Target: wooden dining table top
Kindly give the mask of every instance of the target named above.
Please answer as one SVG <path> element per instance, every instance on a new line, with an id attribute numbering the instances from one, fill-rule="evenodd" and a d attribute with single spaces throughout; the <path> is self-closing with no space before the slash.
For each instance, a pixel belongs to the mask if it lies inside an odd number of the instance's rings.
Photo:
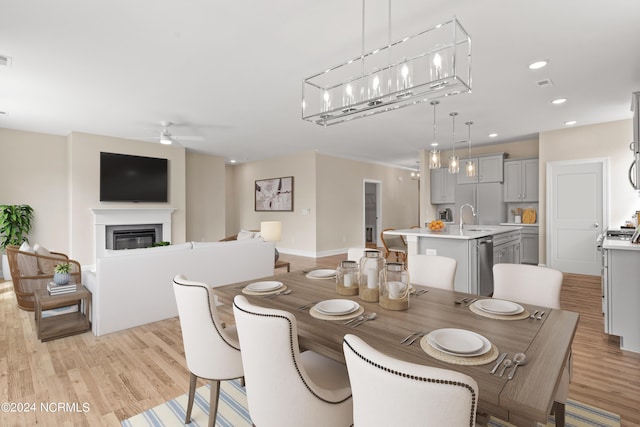
<path id="1" fill-rule="evenodd" d="M 392 357 L 414 363 L 458 371 L 473 377 L 479 386 L 479 399 L 478 412 L 480 416 L 492 415 L 517 425 L 533 425 L 537 422 L 545 423 L 553 405 L 554 397 L 570 352 L 571 345 L 578 323 L 579 315 L 573 312 L 525 304 L 520 304 L 529 311 L 544 310 L 545 314 L 542 319 L 505 320 L 489 318 L 473 313 L 467 305 L 454 303 L 464 297 L 487 298 L 442 289 L 412 285 L 417 289 L 428 289 L 425 294 L 410 297 L 410 308 L 405 311 L 393 311 L 382 308 L 379 304 L 362 301 L 359 297 L 338 295 L 334 278 L 324 279 L 309 279 L 302 270 L 262 279 L 282 282 L 292 293 L 271 298 L 260 296 L 245 295 L 252 304 L 288 311 L 296 317 L 300 346 L 344 363 L 342 343 L 345 334 L 355 334 L 375 348 Z M 417 340 L 411 347 L 399 343 L 409 334 L 419 331 L 429 332 L 440 328 L 458 328 L 475 332 L 487 338 L 501 353 L 506 352 L 511 360 L 516 352 L 527 354 L 527 364 L 520 367 L 512 380 L 489 373 L 496 361 L 478 366 L 463 366 L 438 360 L 426 354 Z M 358 302 L 367 313 L 377 313 L 376 319 L 351 328 L 342 321 L 322 320 L 311 316 L 309 310 L 297 310 L 299 306 L 329 299 L 348 299 Z M 234 296 L 241 294 L 243 286 L 258 280 L 253 280 L 213 288 L 214 292 L 225 305 L 220 307 L 223 318 L 228 319 Z"/>

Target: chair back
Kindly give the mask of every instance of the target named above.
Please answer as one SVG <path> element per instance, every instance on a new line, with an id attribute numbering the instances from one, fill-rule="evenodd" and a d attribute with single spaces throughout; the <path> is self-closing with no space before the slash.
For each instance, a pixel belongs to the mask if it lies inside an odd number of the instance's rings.
<path id="1" fill-rule="evenodd" d="M 494 288 L 493 297 L 522 303 L 542 306 L 554 309 L 560 309 L 560 295 L 563 276 L 562 272 L 551 268 L 522 264 L 511 264 L 501 263 L 493 266 L 494 284 Z"/>
<path id="2" fill-rule="evenodd" d="M 234 300 L 233 308 L 239 335 L 247 387 L 247 398 L 252 420 L 254 425 L 293 426 L 305 425 L 336 426 L 343 424 L 340 411 L 330 412 L 326 408 L 343 403 L 335 401 L 335 391 L 321 388 L 310 379 L 302 363 L 298 345 L 296 318 L 289 312 L 261 307 L 251 304 L 243 295 L 237 295 Z"/>
<path id="3" fill-rule="evenodd" d="M 450 290 L 454 290 L 455 279 L 457 264 L 457 260 L 447 257 L 434 255 L 410 254 L 408 261 L 408 267 L 410 282 L 415 284 L 440 288 Z"/>
<path id="4" fill-rule="evenodd" d="M 473 427 L 479 398 L 478 386 L 474 379 L 459 372 L 410 363 L 390 357 L 376 350 L 355 335 L 347 334 L 343 341 L 343 348 L 353 395 L 354 417 L 354 426 L 400 426 L 407 427 L 416 426 L 427 427 L 432 426 Z"/>
<path id="5" fill-rule="evenodd" d="M 187 365 L 190 372 L 201 378 L 222 380 L 238 378 L 243 376 L 243 370 L 239 344 L 235 336 L 235 328 L 229 328 L 223 329 L 217 313 L 214 297 L 210 286 L 204 283 L 187 280 L 184 275 L 176 275 L 173 281 L 173 287 L 176 299 Z"/>

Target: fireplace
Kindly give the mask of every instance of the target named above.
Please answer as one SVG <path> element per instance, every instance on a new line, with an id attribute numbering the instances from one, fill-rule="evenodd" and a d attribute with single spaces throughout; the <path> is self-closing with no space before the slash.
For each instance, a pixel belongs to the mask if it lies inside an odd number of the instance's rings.
<path id="1" fill-rule="evenodd" d="M 91 210 L 95 217 L 95 253 L 96 259 L 104 257 L 107 249 L 115 249 L 113 242 L 113 235 L 108 235 L 107 228 L 120 231 L 129 229 L 135 232 L 128 237 L 124 234 L 119 235 L 119 245 L 137 245 L 134 247 L 144 247 L 149 246 L 150 236 L 141 236 L 150 233 L 143 230 L 154 228 L 155 242 L 166 241 L 171 243 L 171 216 L 175 209 L 171 208 L 95 208 Z"/>
<path id="2" fill-rule="evenodd" d="M 106 225 L 106 249 L 117 250 L 128 249 L 145 248 L 153 246 L 153 244 L 162 240 L 162 224 L 133 224 L 129 225 Z"/>

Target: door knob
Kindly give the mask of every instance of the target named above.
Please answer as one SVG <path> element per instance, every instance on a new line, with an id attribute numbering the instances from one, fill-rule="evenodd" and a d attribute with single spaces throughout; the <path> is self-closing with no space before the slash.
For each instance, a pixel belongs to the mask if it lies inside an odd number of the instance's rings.
<path id="1" fill-rule="evenodd" d="M 598 228 L 599 226 L 599 224 L 598 223 L 594 223 L 594 228 Z"/>

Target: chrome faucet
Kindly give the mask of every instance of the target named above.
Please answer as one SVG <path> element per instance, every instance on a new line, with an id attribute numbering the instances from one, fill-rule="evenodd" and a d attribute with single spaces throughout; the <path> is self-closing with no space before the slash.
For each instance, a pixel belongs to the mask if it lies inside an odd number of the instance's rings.
<path id="1" fill-rule="evenodd" d="M 464 207 L 470 207 L 473 215 L 475 217 L 476 215 L 474 207 L 470 204 L 468 203 L 464 203 L 460 208 L 460 231 L 464 230 L 463 229 L 464 222 L 463 221 L 463 211 Z"/>

